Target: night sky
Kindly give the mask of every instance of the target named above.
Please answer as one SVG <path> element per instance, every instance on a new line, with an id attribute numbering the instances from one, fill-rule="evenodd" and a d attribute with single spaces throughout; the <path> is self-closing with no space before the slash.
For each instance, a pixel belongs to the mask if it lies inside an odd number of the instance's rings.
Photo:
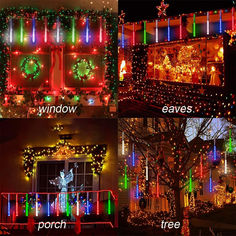
<path id="1" fill-rule="evenodd" d="M 234 4 L 233 0 L 165 0 L 165 3 L 171 4 L 167 10 L 167 15 L 174 16 L 183 13 L 189 13 L 201 11 L 213 10 L 225 8 L 231 8 Z M 157 5 L 160 5 L 161 0 L 119 0 L 119 13 L 122 9 L 126 13 L 125 22 L 140 21 L 140 20 L 151 19 L 157 18 L 157 14 L 158 12 L 156 8 Z"/>

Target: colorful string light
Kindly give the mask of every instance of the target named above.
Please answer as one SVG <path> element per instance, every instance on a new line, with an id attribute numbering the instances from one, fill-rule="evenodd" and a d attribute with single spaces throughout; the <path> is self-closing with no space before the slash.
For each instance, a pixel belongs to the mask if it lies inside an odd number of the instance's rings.
<path id="1" fill-rule="evenodd" d="M 112 214 L 111 213 L 111 201 L 110 190 L 108 193 L 108 215 Z"/>
<path id="2" fill-rule="evenodd" d="M 122 48 L 126 47 L 125 46 L 125 42 L 124 29 L 124 24 L 122 24 L 122 34 L 121 38 L 122 36 L 121 40 Z"/>
<path id="3" fill-rule="evenodd" d="M 179 31 L 180 31 L 179 35 L 179 39 L 182 40 L 183 36 L 183 32 L 182 21 L 182 15 L 180 16 L 180 20 Z"/>
<path id="4" fill-rule="evenodd" d="M 60 20 L 58 16 L 57 18 L 56 31 L 56 42 L 59 43 L 60 43 Z"/>
<path id="5" fill-rule="evenodd" d="M 212 190 L 212 170 L 210 168 L 210 172 L 209 185 L 209 191 L 211 194 Z"/>
<path id="6" fill-rule="evenodd" d="M 20 21 L 20 43 L 23 43 L 24 41 L 24 27 L 23 18 L 21 18 Z"/>
<path id="7" fill-rule="evenodd" d="M 158 20 L 156 20 L 156 27 L 155 31 L 156 39 L 156 43 L 158 43 L 159 39 L 159 33 L 158 24 Z"/>
<path id="8" fill-rule="evenodd" d="M 127 173 L 127 165 L 125 165 L 125 170 L 124 183 L 124 188 L 127 189 L 128 187 Z"/>
<path id="9" fill-rule="evenodd" d="M 96 212 L 97 210 L 96 214 L 99 215 L 100 211 L 99 207 L 100 209 L 99 196 L 99 192 L 97 192 L 97 207 Z"/>
<path id="10" fill-rule="evenodd" d="M 135 23 L 133 23 L 133 37 L 132 38 L 133 46 L 135 46 Z"/>
<path id="11" fill-rule="evenodd" d="M 79 212 L 80 208 L 79 210 L 80 206 L 79 193 L 77 193 L 77 197 L 76 206 L 76 215 L 79 216 Z"/>
<path id="12" fill-rule="evenodd" d="M 76 39 L 75 34 L 75 17 L 73 17 L 72 20 L 72 43 L 74 44 Z"/>
<path id="13" fill-rule="evenodd" d="M 137 174 L 136 181 L 136 197 L 138 200 L 139 196 L 139 177 Z"/>
<path id="14" fill-rule="evenodd" d="M 168 18 L 168 41 L 172 40 L 169 38 L 171 37 L 170 34 L 170 18 Z"/>
<path id="15" fill-rule="evenodd" d="M 222 10 L 220 10 L 219 13 L 219 32 L 221 35 L 222 31 Z"/>
<path id="16" fill-rule="evenodd" d="M 45 26 L 44 31 L 44 42 L 47 43 L 48 39 L 48 35 L 47 37 L 48 33 L 48 30 L 47 23 L 48 25 L 47 21 L 47 17 L 45 17 L 44 20 L 44 25 L 45 23 L 44 28 Z"/>
<path id="17" fill-rule="evenodd" d="M 192 192 L 192 169 L 190 169 L 189 172 L 189 192 Z"/>
<path id="18" fill-rule="evenodd" d="M 196 14 L 194 14 L 193 17 L 193 37 L 196 37 Z"/>
<path id="19" fill-rule="evenodd" d="M 13 43 L 13 20 L 11 17 L 9 20 L 9 40 L 10 44 Z"/>
<path id="20" fill-rule="evenodd" d="M 50 201 L 49 194 L 47 194 L 47 216 L 50 216 Z"/>
<path id="21" fill-rule="evenodd" d="M 16 194 L 16 216 L 17 218 L 19 214 L 18 201 L 18 194 Z"/>
<path id="22" fill-rule="evenodd" d="M 25 209 L 25 215 L 28 216 L 29 215 L 29 211 L 28 200 L 28 192 L 26 195 Z"/>
<path id="23" fill-rule="evenodd" d="M 8 194 L 8 216 L 10 216 L 10 194 Z"/>
<path id="24" fill-rule="evenodd" d="M 36 22 L 35 17 L 33 17 L 32 22 L 32 43 L 35 44 L 36 40 Z"/>
<path id="25" fill-rule="evenodd" d="M 209 10 L 207 13 L 207 35 L 211 34 L 210 33 L 210 27 L 209 14 Z"/>
<path id="26" fill-rule="evenodd" d="M 132 165 L 134 168 L 135 164 L 135 146 L 133 142 L 132 147 Z"/>
<path id="27" fill-rule="evenodd" d="M 146 21 L 143 22 L 144 26 L 144 33 L 143 31 L 144 35 L 144 44 L 147 44 L 146 31 Z"/>
<path id="28" fill-rule="evenodd" d="M 99 42 L 102 43 L 103 41 L 103 19 L 101 15 L 100 20 L 100 24 L 99 37 Z"/>
<path id="29" fill-rule="evenodd" d="M 36 193 L 36 198 L 35 211 L 35 215 L 38 216 L 38 193 Z"/>
<path id="30" fill-rule="evenodd" d="M 86 21 L 86 42 L 88 45 L 89 41 L 89 20 L 87 16 Z"/>

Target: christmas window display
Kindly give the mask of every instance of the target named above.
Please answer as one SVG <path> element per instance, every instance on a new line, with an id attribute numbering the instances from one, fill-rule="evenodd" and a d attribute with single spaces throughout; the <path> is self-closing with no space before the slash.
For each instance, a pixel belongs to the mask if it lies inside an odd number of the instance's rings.
<path id="1" fill-rule="evenodd" d="M 41 10 L 34 8 L 27 7 L 23 8 L 10 8 L 2 9 L 0 14 L 2 22 L 0 29 L 1 33 L 1 54 L 2 68 L 0 86 L 1 97 L 5 97 L 3 101 L 5 106 L 9 106 L 14 100 L 12 96 L 17 95 L 16 104 L 20 105 L 28 100 L 24 97 L 25 91 L 31 94 L 35 101 L 33 105 L 37 104 L 42 104 L 47 96 L 53 96 L 51 103 L 63 100 L 63 102 L 78 103 L 79 99 L 72 99 L 79 96 L 82 101 L 82 95 L 92 95 L 94 100 L 99 97 L 99 106 L 106 105 L 114 100 L 116 89 L 116 83 L 115 44 L 117 28 L 115 18 L 109 10 L 98 11 L 77 9 L 79 10 L 64 9 L 56 10 Z M 90 105 L 87 98 L 83 105 Z"/>

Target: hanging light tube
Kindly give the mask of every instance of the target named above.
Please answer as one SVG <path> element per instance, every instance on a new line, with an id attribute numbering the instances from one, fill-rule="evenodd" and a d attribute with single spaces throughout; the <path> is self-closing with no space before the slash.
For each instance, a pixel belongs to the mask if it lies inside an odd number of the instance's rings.
<path id="1" fill-rule="evenodd" d="M 183 33 L 182 20 L 182 15 L 180 17 L 180 21 L 179 29 L 180 31 L 179 38 L 181 41 L 183 37 Z"/>
<path id="2" fill-rule="evenodd" d="M 58 16 L 57 18 L 56 31 L 56 42 L 59 43 L 60 43 L 60 21 Z"/>
<path id="3" fill-rule="evenodd" d="M 9 20 L 9 40 L 10 44 L 13 43 L 13 20 L 11 17 Z"/>
<path id="4" fill-rule="evenodd" d="M 132 147 L 132 165 L 134 168 L 135 164 L 135 147 L 133 142 Z"/>
<path id="5" fill-rule="evenodd" d="M 109 190 L 108 192 L 108 215 L 112 214 L 111 213 L 111 195 Z"/>
<path id="6" fill-rule="evenodd" d="M 89 41 L 89 20 L 90 19 L 86 18 L 86 42 L 88 45 Z"/>
<path id="7" fill-rule="evenodd" d="M 74 44 L 76 39 L 74 38 L 76 38 L 75 35 L 75 17 L 73 17 L 72 20 L 72 43 Z"/>
<path id="8" fill-rule="evenodd" d="M 45 16 L 44 21 L 44 25 L 45 23 L 44 28 L 45 26 L 44 31 L 44 42 L 47 43 L 48 39 L 48 31 L 47 26 L 48 22 L 47 24 L 47 19 Z"/>
<path id="9" fill-rule="evenodd" d="M 59 194 L 57 192 L 57 200 L 56 213 L 58 217 L 59 215 L 59 200 L 60 202 L 59 198 Z"/>
<path id="10" fill-rule="evenodd" d="M 136 197 L 138 200 L 139 196 L 139 178 L 137 174 L 136 183 Z"/>
<path id="11" fill-rule="evenodd" d="M 227 174 L 227 151 L 225 151 L 225 161 L 224 165 L 225 163 L 224 168 L 224 173 Z"/>
<path id="12" fill-rule="evenodd" d="M 20 43 L 23 43 L 24 41 L 24 33 L 23 22 L 23 18 L 21 18 L 20 21 Z"/>
<path id="13" fill-rule="evenodd" d="M 124 29 L 124 24 L 122 24 L 122 34 L 121 38 L 122 36 L 121 40 L 122 48 L 126 47 L 125 46 L 125 42 Z"/>
<path id="14" fill-rule="evenodd" d="M 35 17 L 33 17 L 32 22 L 32 43 L 35 44 L 36 40 L 36 21 Z"/>
<path id="15" fill-rule="evenodd" d="M 99 42 L 102 43 L 103 41 L 103 19 L 101 15 L 100 17 L 100 24 L 99 37 Z"/>
<path id="16" fill-rule="evenodd" d="M 16 194 L 16 216 L 17 218 L 19 214 L 18 201 L 18 194 Z"/>
<path id="17" fill-rule="evenodd" d="M 97 207 L 96 212 L 97 210 L 96 214 L 99 215 L 100 210 L 99 207 L 100 209 L 99 196 L 99 192 L 97 192 Z"/>
<path id="18" fill-rule="evenodd" d="M 29 211 L 28 200 L 28 194 L 26 194 L 26 198 L 25 209 L 25 214 L 28 218 Z"/>
<path id="19" fill-rule="evenodd" d="M 124 183 L 124 188 L 127 189 L 128 187 L 127 174 L 127 165 L 125 165 L 125 170 Z"/>
<path id="20" fill-rule="evenodd" d="M 220 10 L 219 13 L 219 32 L 221 35 L 222 31 L 222 10 Z"/>
<path id="21" fill-rule="evenodd" d="M 49 194 L 47 194 L 47 216 L 50 216 L 50 201 Z"/>
<path id="22" fill-rule="evenodd" d="M 200 177 L 202 180 L 203 176 L 203 158 L 201 154 L 200 159 Z"/>
<path id="23" fill-rule="evenodd" d="M 216 161 L 217 157 L 216 152 L 216 140 L 214 138 L 214 144 L 213 157 L 213 161 Z"/>
<path id="24" fill-rule="evenodd" d="M 156 42 L 157 44 L 159 41 L 159 33 L 158 24 L 158 20 L 156 20 L 156 26 L 155 30 Z"/>
<path id="25" fill-rule="evenodd" d="M 168 18 L 168 41 L 170 41 L 170 18 Z"/>
<path id="26" fill-rule="evenodd" d="M 159 173 L 157 173 L 157 179 L 156 192 L 157 197 L 158 199 L 160 195 L 159 182 Z"/>
<path id="27" fill-rule="evenodd" d="M 86 209 L 86 214 L 89 215 L 89 192 L 87 192 L 86 201 L 86 206 L 87 204 Z"/>
<path id="28" fill-rule="evenodd" d="M 125 153 L 125 149 L 124 136 L 124 130 L 122 133 L 122 155 L 126 154 Z"/>
<path id="29" fill-rule="evenodd" d="M 36 193 L 36 197 L 35 210 L 35 214 L 37 218 L 38 216 L 38 193 Z"/>
<path id="30" fill-rule="evenodd" d="M 232 30 L 235 30 L 235 15 L 234 17 L 235 13 L 235 9 L 236 8 L 232 7 Z"/>
<path id="31" fill-rule="evenodd" d="M 232 153 L 232 129 L 230 126 L 229 131 L 229 153 Z"/>
<path id="32" fill-rule="evenodd" d="M 77 193 L 77 197 L 76 206 L 76 215 L 79 216 L 79 214 L 80 208 L 79 210 L 80 206 L 79 193 Z"/>
<path id="33" fill-rule="evenodd" d="M 148 43 L 147 42 L 147 38 L 146 35 L 147 37 L 146 32 L 146 21 L 142 22 L 144 23 L 144 44 Z"/>
<path id="34" fill-rule="evenodd" d="M 190 169 L 189 172 L 189 192 L 192 192 L 192 169 Z"/>
<path id="35" fill-rule="evenodd" d="M 132 32 L 133 36 L 132 34 L 133 38 L 132 36 L 133 46 L 135 46 L 135 23 L 133 23 L 133 34 Z"/>
<path id="36" fill-rule="evenodd" d="M 196 14 L 194 14 L 193 17 L 193 37 L 196 37 Z"/>
<path id="37" fill-rule="evenodd" d="M 207 13 L 207 35 L 211 34 L 210 33 L 210 25 L 209 14 L 209 10 Z"/>
<path id="38" fill-rule="evenodd" d="M 209 185 L 209 192 L 212 192 L 212 170 L 210 168 L 210 172 Z"/>
<path id="39" fill-rule="evenodd" d="M 146 166 L 145 167 L 146 171 L 145 172 L 146 176 L 145 177 L 146 181 L 148 181 L 148 176 L 149 178 L 148 173 L 148 155 L 146 158 Z"/>
<path id="40" fill-rule="evenodd" d="M 67 218 L 70 214 L 69 203 L 69 195 L 67 192 L 66 197 L 66 212 Z"/>
<path id="41" fill-rule="evenodd" d="M 8 194 L 8 216 L 10 216 L 10 194 Z"/>

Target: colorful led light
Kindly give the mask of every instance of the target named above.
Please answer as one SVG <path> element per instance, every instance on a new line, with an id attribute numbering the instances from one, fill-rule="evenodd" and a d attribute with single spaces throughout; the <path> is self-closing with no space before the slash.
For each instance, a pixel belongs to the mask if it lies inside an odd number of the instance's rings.
<path id="1" fill-rule="evenodd" d="M 96 214 L 99 215 L 99 192 L 97 192 L 97 207 L 96 212 L 97 210 Z"/>
<path id="2" fill-rule="evenodd" d="M 146 35 L 147 37 L 146 32 L 146 21 L 143 22 L 144 26 L 144 33 L 143 31 L 144 37 L 144 44 L 148 43 L 147 42 L 147 40 Z"/>
<path id="3" fill-rule="evenodd" d="M 79 210 L 80 206 L 79 195 L 79 193 L 77 193 L 77 197 L 76 206 L 76 215 L 79 216 L 79 212 L 80 208 Z"/>
<path id="4" fill-rule="evenodd" d="M 49 194 L 47 194 L 47 216 L 50 216 L 50 203 Z"/>
<path id="5" fill-rule="evenodd" d="M 28 200 L 28 194 L 26 194 L 26 198 L 25 207 L 25 214 L 28 218 L 29 211 Z"/>
<path id="6" fill-rule="evenodd" d="M 179 39 L 181 40 L 183 36 L 183 31 L 182 20 L 182 16 L 180 16 L 180 22 L 179 29 L 180 33 L 179 34 Z"/>
<path id="7" fill-rule="evenodd" d="M 133 47 L 135 44 L 135 23 L 133 23 L 133 35 L 132 39 L 133 43 Z"/>
<path id="8" fill-rule="evenodd" d="M 86 205 L 86 213 L 88 216 L 90 212 L 89 209 L 90 206 L 89 201 L 89 192 L 87 192 L 86 203 L 87 207 Z"/>
<path id="9" fill-rule="evenodd" d="M 44 31 L 44 42 L 47 43 L 48 39 L 48 30 L 47 23 L 48 25 L 47 21 L 47 17 L 45 17 L 44 20 L 44 25 L 45 23 L 44 28 L 45 26 Z"/>
<path id="10" fill-rule="evenodd" d="M 196 14 L 194 14 L 193 17 L 193 37 L 196 37 Z"/>
<path id="11" fill-rule="evenodd" d="M 13 20 L 11 17 L 9 20 L 9 42 L 12 43 L 13 43 Z"/>
<path id="12" fill-rule="evenodd" d="M 136 197 L 138 200 L 139 196 L 139 178 L 137 174 L 136 183 Z"/>
<path id="13" fill-rule="evenodd" d="M 59 43 L 60 43 L 60 21 L 58 16 L 57 18 L 56 31 L 56 42 Z"/>
<path id="14" fill-rule="evenodd" d="M 159 39 L 159 33 L 158 24 L 158 20 L 156 20 L 156 26 L 155 33 L 156 39 L 156 43 L 158 43 Z"/>
<path id="15" fill-rule="evenodd" d="M 24 26 L 23 19 L 24 18 L 21 18 L 20 21 L 20 43 L 23 43 L 24 41 L 24 27 L 23 24 Z"/>
<path id="16" fill-rule="evenodd" d="M 189 192 L 192 192 L 192 169 L 190 169 L 189 172 Z"/>
<path id="17" fill-rule="evenodd" d="M 69 202 L 69 194 L 66 194 L 66 216 L 68 217 L 70 215 Z"/>
<path id="18" fill-rule="evenodd" d="M 74 44 L 76 39 L 74 38 L 76 38 L 75 35 L 75 17 L 73 17 L 72 20 L 72 43 Z"/>
<path id="19" fill-rule="evenodd" d="M 133 142 L 132 147 L 132 165 L 134 168 L 135 164 L 135 147 Z"/>
<path id="20" fill-rule="evenodd" d="M 36 22 L 35 17 L 33 17 L 32 22 L 32 43 L 34 44 L 36 41 Z"/>
<path id="21" fill-rule="evenodd" d="M 209 10 L 207 13 L 207 35 L 209 35 L 210 31 L 210 27 L 209 14 Z"/>
<path id="22" fill-rule="evenodd" d="M 124 132 L 122 132 L 122 155 L 126 154 L 125 153 L 125 149 L 124 136 Z"/>
<path id="23" fill-rule="evenodd" d="M 124 24 L 122 24 L 122 34 L 121 38 L 122 36 L 121 40 L 122 48 L 126 47 L 125 46 L 125 42 L 124 29 Z"/>
<path id="24" fill-rule="evenodd" d="M 220 10 L 219 13 L 219 33 L 222 33 L 222 10 Z"/>
<path id="25" fill-rule="evenodd" d="M 90 19 L 86 18 L 86 43 L 89 43 L 89 20 Z"/>
<path id="26" fill-rule="evenodd" d="M 99 37 L 99 42 L 102 43 L 103 41 L 103 19 L 101 15 L 100 20 L 100 24 Z"/>
<path id="27" fill-rule="evenodd" d="M 125 165 L 125 170 L 124 183 L 124 188 L 127 189 L 128 187 L 127 173 L 127 165 Z"/>
<path id="28" fill-rule="evenodd" d="M 210 168 L 210 172 L 209 185 L 209 192 L 212 192 L 212 170 Z"/>
<path id="29" fill-rule="evenodd" d="M 10 216 L 10 194 L 8 194 L 8 216 Z"/>
<path id="30" fill-rule="evenodd" d="M 170 41 L 170 18 L 168 18 L 168 41 Z"/>
<path id="31" fill-rule="evenodd" d="M 110 190 L 108 193 L 108 215 L 112 214 L 111 213 L 111 201 Z"/>
<path id="32" fill-rule="evenodd" d="M 225 150 L 225 161 L 224 165 L 225 163 L 224 168 L 224 173 L 227 174 L 227 152 Z"/>
<path id="33" fill-rule="evenodd" d="M 17 218 L 19 214 L 18 201 L 18 194 L 16 194 L 16 216 Z"/>
<path id="34" fill-rule="evenodd" d="M 158 199 L 160 195 L 159 182 L 159 175 L 157 172 L 157 179 L 156 192 L 157 197 Z"/>
<path id="35" fill-rule="evenodd" d="M 35 211 L 36 216 L 38 216 L 38 193 L 36 193 L 36 198 Z"/>

